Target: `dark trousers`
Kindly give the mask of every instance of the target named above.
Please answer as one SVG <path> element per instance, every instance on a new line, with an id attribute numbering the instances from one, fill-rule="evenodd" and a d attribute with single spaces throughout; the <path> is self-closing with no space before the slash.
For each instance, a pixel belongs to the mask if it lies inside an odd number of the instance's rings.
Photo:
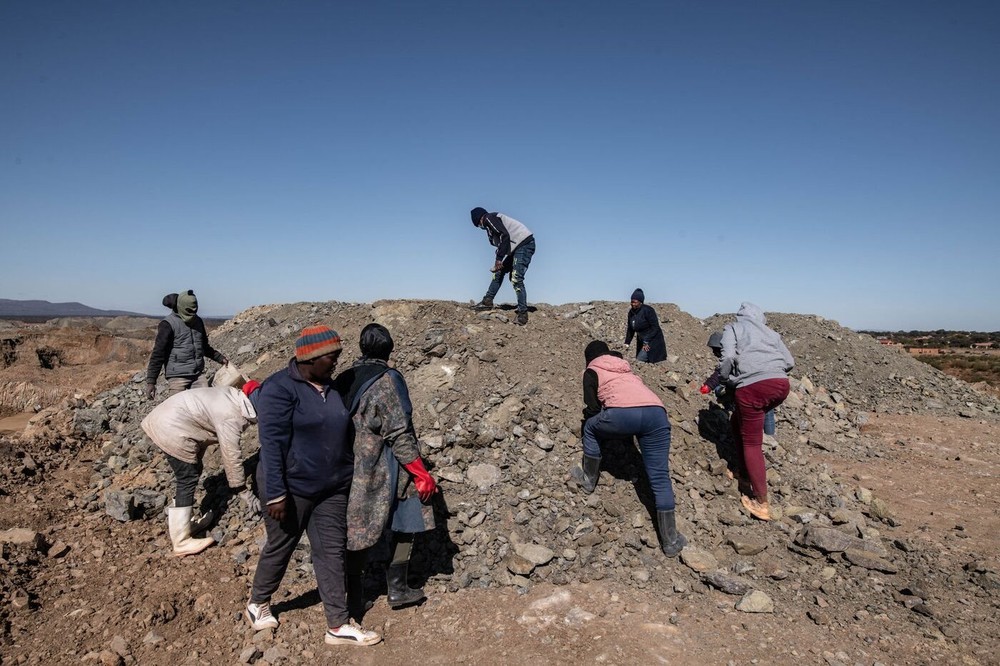
<path id="1" fill-rule="evenodd" d="M 764 429 L 765 413 L 779 406 L 789 394 L 789 383 L 787 379 L 777 378 L 759 381 L 736 389 L 735 394 L 736 407 L 731 418 L 732 433 L 736 443 L 736 451 L 741 475 L 748 479 L 755 499 L 761 502 L 767 501 L 766 467 L 762 449 Z"/>
<path id="2" fill-rule="evenodd" d="M 329 628 L 336 628 L 349 621 L 346 601 L 345 572 L 348 490 L 341 493 L 313 499 L 289 495 L 286 500 L 286 519 L 279 523 L 264 512 L 264 519 L 267 541 L 261 552 L 253 583 L 251 602 L 262 603 L 269 600 L 277 589 L 287 569 L 291 557 L 304 532 L 308 535 L 311 548 L 312 562 L 319 592 Z"/>
<path id="3" fill-rule="evenodd" d="M 200 459 L 194 464 L 182 461 L 168 454 L 165 454 L 168 462 L 175 475 L 176 481 L 176 489 L 174 507 L 193 507 L 195 491 L 203 469 L 203 465 Z"/>

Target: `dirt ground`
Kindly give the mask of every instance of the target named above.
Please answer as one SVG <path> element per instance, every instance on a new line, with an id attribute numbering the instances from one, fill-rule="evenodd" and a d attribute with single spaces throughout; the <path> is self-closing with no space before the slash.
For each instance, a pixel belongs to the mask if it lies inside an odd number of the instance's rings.
<path id="1" fill-rule="evenodd" d="M 383 634 L 383 643 L 370 649 L 324 646 L 322 609 L 313 586 L 284 586 L 273 604 L 283 624 L 278 632 L 252 633 L 240 616 L 247 594 L 247 572 L 233 560 L 242 544 L 228 543 L 187 559 L 171 558 L 164 526 L 154 521 L 117 523 L 101 513 L 79 513 L 74 498 L 85 491 L 94 451 L 84 446 L 44 484 L 0 497 L 0 530 L 19 525 L 52 535 L 71 547 L 63 558 L 44 557 L 32 568 L 34 579 L 20 582 L 33 595 L 28 608 L 14 608 L 8 615 L 10 643 L 0 646 L 0 663 L 218 664 L 261 658 L 281 663 L 478 663 L 482 664 L 659 663 L 721 664 L 806 663 L 846 664 L 997 663 L 998 656 L 976 655 L 917 626 L 902 629 L 858 608 L 853 621 L 819 627 L 777 607 L 774 614 L 745 614 L 734 611 L 732 597 L 710 589 L 623 586 L 601 580 L 562 586 L 538 584 L 525 593 L 514 589 L 466 589 L 449 592 L 443 582 L 428 581 L 429 601 L 418 607 L 391 612 L 380 596 L 364 623 Z M 997 558 L 999 426 L 961 418 L 873 416 L 867 434 L 882 439 L 890 456 L 861 464 L 830 457 L 831 467 L 862 482 L 896 507 L 906 538 L 943 543 L 956 558 Z M 660 567 L 685 569 L 678 560 L 663 560 Z M 949 612 L 964 612 L 960 599 L 948 604 Z M 779 529 L 775 524 L 758 524 L 760 530 Z M 247 644 L 258 648 L 248 656 Z"/>
<path id="2" fill-rule="evenodd" d="M 119 523 L 103 511 L 86 511 L 87 496 L 94 492 L 95 462 L 108 457 L 98 441 L 17 442 L 10 436 L 23 430 L 32 413 L 0 419 L 0 531 L 24 527 L 43 535 L 45 548 L 0 543 L 0 664 L 361 664 L 405 663 L 550 664 L 827 664 L 1000 664 L 1000 586 L 970 585 L 970 564 L 981 563 L 990 576 L 1000 569 L 1000 481 L 1000 422 L 970 418 L 870 413 L 860 435 L 862 446 L 827 449 L 795 444 L 789 432 L 785 453 L 827 465 L 831 476 L 851 489 L 861 485 L 893 508 L 894 528 L 872 520 L 867 529 L 881 530 L 887 543 L 906 542 L 909 571 L 928 571 L 925 581 L 878 573 L 784 552 L 785 559 L 799 564 L 769 584 L 776 600 L 774 613 L 745 614 L 733 608 L 737 599 L 700 582 L 682 562 L 661 557 L 649 565 L 650 581 L 603 578 L 560 585 L 537 581 L 529 587 L 461 587 L 444 574 L 427 582 L 428 600 L 421 606 L 391 612 L 385 603 L 384 588 L 363 623 L 383 635 L 383 643 L 370 648 L 328 647 L 323 642 L 324 616 L 311 573 L 287 577 L 273 603 L 282 625 L 277 632 L 252 632 L 242 615 L 256 558 L 245 556 L 264 540 L 261 524 L 192 558 L 172 558 L 164 521 L 152 519 Z M 25 405 L 26 386 L 53 405 L 74 394 L 91 395 L 128 381 L 143 368 L 151 337 L 141 326 L 134 343 L 97 344 L 95 334 L 68 330 L 73 343 L 56 368 L 27 367 L 31 354 L 0 372 L 12 404 Z M 800 524 L 788 519 L 750 525 L 783 551 Z M 913 611 L 899 590 L 927 585 L 934 618 Z M 699 322 L 695 333 L 675 332 L 676 346 L 695 339 L 700 352 L 704 339 Z M 562 319 L 536 317 L 535 327 L 556 326 Z M 56 345 L 48 331 L 35 344 Z M 764 566 L 772 553 L 767 550 L 755 563 Z M 694 543 L 708 551 L 720 544 Z M 834 580 L 819 577 L 827 569 Z"/>

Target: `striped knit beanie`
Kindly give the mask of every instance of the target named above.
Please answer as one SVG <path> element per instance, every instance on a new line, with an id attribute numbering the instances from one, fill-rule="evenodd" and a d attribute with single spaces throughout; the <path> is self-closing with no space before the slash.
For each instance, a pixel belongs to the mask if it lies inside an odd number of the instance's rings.
<path id="1" fill-rule="evenodd" d="M 341 350 L 342 346 L 339 334 L 332 329 L 324 325 L 314 325 L 304 328 L 295 345 L 296 360 L 300 362 L 307 361 Z"/>

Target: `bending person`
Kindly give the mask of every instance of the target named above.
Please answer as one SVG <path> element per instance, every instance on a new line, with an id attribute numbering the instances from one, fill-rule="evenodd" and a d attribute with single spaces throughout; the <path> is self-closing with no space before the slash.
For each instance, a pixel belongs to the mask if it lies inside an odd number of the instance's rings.
<path id="1" fill-rule="evenodd" d="M 636 437 L 653 493 L 662 552 L 669 557 L 675 557 L 687 543 L 686 537 L 675 529 L 675 500 L 669 470 L 669 455 L 671 439 L 671 428 L 665 407 L 659 397 L 632 372 L 628 362 L 611 352 L 607 344 L 601 341 L 592 341 L 585 349 L 586 370 L 583 377 L 584 413 L 582 466 L 572 469 L 572 474 L 586 494 L 593 493 L 598 482 L 601 458 L 600 442 L 602 438 Z"/>
<path id="2" fill-rule="evenodd" d="M 196 388 L 173 395 L 153 409 L 141 422 L 141 427 L 154 444 L 163 451 L 176 479 L 175 501 L 167 509 L 169 535 L 175 556 L 196 555 L 215 542 L 211 537 L 191 538 L 205 530 L 214 517 L 210 511 L 197 521 L 192 521 L 195 491 L 203 469 L 203 458 L 209 445 L 218 442 L 230 492 L 239 495 L 249 510 L 259 512 L 260 501 L 246 488 L 240 444 L 241 435 L 248 426 L 257 422 L 257 415 L 250 397 L 261 384 L 251 380 L 243 385 L 242 389 L 231 387 Z"/>

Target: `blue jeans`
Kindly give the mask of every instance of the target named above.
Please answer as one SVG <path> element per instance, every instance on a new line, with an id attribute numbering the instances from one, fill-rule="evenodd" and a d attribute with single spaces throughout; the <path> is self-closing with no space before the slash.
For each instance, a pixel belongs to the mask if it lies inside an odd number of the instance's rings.
<path id="1" fill-rule="evenodd" d="M 763 429 L 764 434 L 771 436 L 774 436 L 776 431 L 775 416 L 774 410 L 772 409 L 765 413 Z"/>
<path id="2" fill-rule="evenodd" d="M 669 473 L 669 454 L 671 438 L 671 426 L 665 410 L 657 405 L 644 407 L 607 408 L 586 421 L 583 428 L 583 448 L 586 455 L 592 457 L 601 457 L 599 439 L 637 435 L 640 450 L 658 511 L 672 511 L 675 507 L 675 500 Z"/>
<path id="3" fill-rule="evenodd" d="M 527 313 L 527 305 L 526 292 L 524 284 L 524 277 L 536 248 L 535 241 L 531 239 L 514 250 L 512 257 L 512 267 L 510 271 L 510 280 L 517 297 L 517 313 Z M 492 300 L 496 295 L 502 285 L 505 269 L 493 272 L 493 279 L 484 297 Z"/>

